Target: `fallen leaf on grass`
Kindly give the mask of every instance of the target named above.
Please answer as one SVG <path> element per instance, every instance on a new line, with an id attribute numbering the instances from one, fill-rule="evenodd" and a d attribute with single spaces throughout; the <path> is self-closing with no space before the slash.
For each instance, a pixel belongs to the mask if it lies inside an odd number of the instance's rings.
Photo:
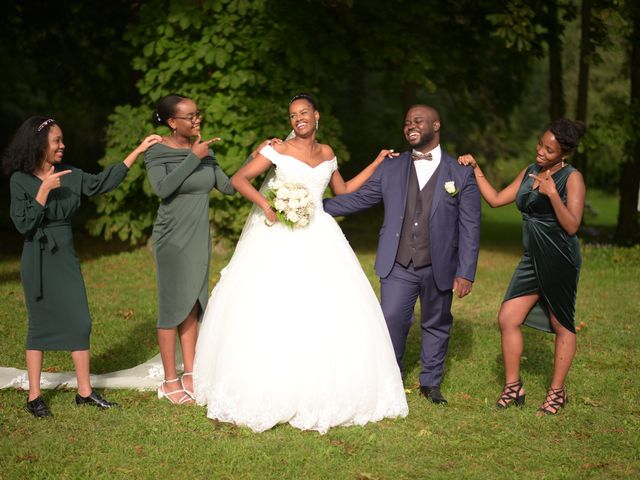
<path id="1" fill-rule="evenodd" d="M 127 310 L 122 310 L 118 312 L 125 320 L 127 320 L 134 316 L 134 311 L 131 309 L 125 309 Z"/>
<path id="2" fill-rule="evenodd" d="M 587 327 L 587 324 L 584 322 L 580 322 L 580 324 L 575 327 L 576 332 L 581 330 L 582 329 Z"/>
<path id="3" fill-rule="evenodd" d="M 583 404 L 594 407 L 598 407 L 601 405 L 600 402 L 595 401 L 591 399 L 588 397 L 582 397 L 581 399 L 583 403 Z"/>
<path id="4" fill-rule="evenodd" d="M 607 463 L 586 463 L 581 465 L 581 468 L 589 470 L 600 469 L 609 466 L 609 464 Z"/>
<path id="5" fill-rule="evenodd" d="M 30 454 L 20 455 L 15 457 L 16 464 L 17 463 L 19 463 L 27 461 L 28 462 L 33 462 L 38 460 L 38 455 L 34 453 L 28 453 Z"/>
<path id="6" fill-rule="evenodd" d="M 334 446 L 338 446 L 342 447 L 346 454 L 351 454 L 355 453 L 356 449 L 353 445 L 351 445 L 344 441 L 335 439 L 330 441 L 330 445 Z"/>
<path id="7" fill-rule="evenodd" d="M 379 480 L 379 477 L 376 476 L 370 473 L 362 472 L 357 472 L 355 478 L 357 480 Z"/>
<path id="8" fill-rule="evenodd" d="M 472 398 L 472 396 L 470 394 L 466 393 L 463 394 L 463 399 L 466 400 L 471 400 Z"/>
<path id="9" fill-rule="evenodd" d="M 406 388 L 405 387 L 405 392 L 406 394 L 410 394 L 414 391 L 412 389 Z"/>
<path id="10" fill-rule="evenodd" d="M 56 367 L 52 366 L 44 368 L 43 367 L 43 371 L 49 373 L 55 373 L 60 371 L 60 369 Z"/>
<path id="11" fill-rule="evenodd" d="M 136 445 L 133 447 L 135 452 L 137 455 L 141 455 L 143 452 L 143 447 L 140 445 Z"/>

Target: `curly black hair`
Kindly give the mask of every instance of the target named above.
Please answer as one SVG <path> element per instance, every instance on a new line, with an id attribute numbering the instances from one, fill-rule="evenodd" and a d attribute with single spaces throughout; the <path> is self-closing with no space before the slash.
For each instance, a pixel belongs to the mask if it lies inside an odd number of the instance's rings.
<path id="1" fill-rule="evenodd" d="M 292 97 L 289 103 L 290 106 L 294 101 L 299 100 L 305 100 L 311 104 L 314 110 L 317 110 L 317 107 L 316 102 L 313 96 L 307 93 L 298 93 Z"/>
<path id="2" fill-rule="evenodd" d="M 175 93 L 164 96 L 159 99 L 156 105 L 156 109 L 153 113 L 152 118 L 152 123 L 155 125 L 163 125 L 168 126 L 167 121 L 170 118 L 175 114 L 177 105 L 183 101 L 189 99 L 188 97 Z"/>
<path id="3" fill-rule="evenodd" d="M 586 127 L 584 123 L 580 121 L 573 121 L 565 118 L 561 118 L 552 122 L 548 125 L 546 130 L 551 131 L 560 145 L 563 153 L 570 153 L 575 149 L 586 132 Z"/>
<path id="4" fill-rule="evenodd" d="M 43 116 L 32 116 L 23 122 L 17 130 L 8 146 L 4 152 L 2 158 L 2 166 L 5 173 L 8 176 L 17 171 L 28 173 L 33 173 L 41 164 L 44 159 L 48 145 L 48 134 L 50 129 L 57 123 L 49 117 Z"/>

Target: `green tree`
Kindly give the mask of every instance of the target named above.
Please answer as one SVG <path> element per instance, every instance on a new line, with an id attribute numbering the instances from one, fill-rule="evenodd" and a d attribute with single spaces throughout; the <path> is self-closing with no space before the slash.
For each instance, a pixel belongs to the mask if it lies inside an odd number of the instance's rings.
<path id="1" fill-rule="evenodd" d="M 631 80 L 629 104 L 625 117 L 628 136 L 626 144 L 626 154 L 621 166 L 619 191 L 620 195 L 620 204 L 616 234 L 616 240 L 621 243 L 628 244 L 640 242 L 640 228 L 638 210 L 640 203 L 639 191 L 640 187 L 640 129 L 640 5 L 629 0 L 625 5 L 629 21 L 629 31 L 627 35 L 629 47 L 629 76 Z"/>
<path id="2" fill-rule="evenodd" d="M 142 106 L 120 106 L 110 118 L 111 124 L 107 133 L 108 145 L 107 153 L 100 163 L 105 166 L 119 161 L 150 129 L 149 121 L 156 101 L 163 95 L 176 91 L 194 99 L 204 114 L 203 137 L 221 136 L 223 141 L 216 145 L 216 155 L 225 171 L 231 175 L 238 169 L 255 146 L 263 139 L 274 136 L 284 137 L 288 133 L 287 106 L 288 98 L 301 89 L 317 93 L 332 64 L 337 69 L 342 60 L 338 40 L 328 41 L 318 50 L 315 37 L 291 37 L 265 1 L 221 0 L 194 2 L 157 0 L 146 3 L 140 10 L 139 21 L 129 31 L 126 37 L 139 53 L 133 60 L 133 67 L 143 75 L 136 85 L 142 98 Z M 89 222 L 90 232 L 110 238 L 115 235 L 135 243 L 144 240 L 149 233 L 159 201 L 150 190 L 142 164 L 138 163 L 117 192 L 96 199 L 98 218 Z M 234 238 L 239 232 L 250 207 L 240 196 L 229 197 L 212 193 L 210 217 L 217 235 Z M 330 97 L 323 97 L 321 139 L 332 145 L 341 159 L 346 162 L 348 156 L 339 140 L 339 126 L 331 114 Z"/>

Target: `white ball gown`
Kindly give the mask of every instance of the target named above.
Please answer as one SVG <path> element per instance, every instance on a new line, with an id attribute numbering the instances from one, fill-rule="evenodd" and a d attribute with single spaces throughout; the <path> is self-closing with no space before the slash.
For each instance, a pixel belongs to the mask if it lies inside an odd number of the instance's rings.
<path id="1" fill-rule="evenodd" d="M 309 226 L 292 229 L 278 223 L 271 227 L 264 224 L 264 216 L 257 214 L 237 245 L 234 254 L 210 297 L 197 342 L 194 372 L 196 402 L 207 407 L 207 417 L 247 426 L 258 433 L 281 423 L 288 423 L 297 428 L 325 433 L 330 427 L 341 425 L 361 425 L 388 417 L 405 417 L 408 412 L 401 376 L 379 302 L 354 253 L 334 219 L 322 210 L 322 196 L 337 165 L 335 158 L 313 168 L 268 146 L 260 152 L 275 165 L 276 180 L 305 185 L 313 197 L 314 209 Z"/>

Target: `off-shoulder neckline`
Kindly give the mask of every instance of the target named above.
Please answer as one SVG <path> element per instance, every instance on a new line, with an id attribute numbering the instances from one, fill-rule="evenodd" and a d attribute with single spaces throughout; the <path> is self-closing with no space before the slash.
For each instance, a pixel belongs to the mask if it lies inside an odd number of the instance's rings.
<path id="1" fill-rule="evenodd" d="M 337 161 L 337 158 L 334 154 L 334 157 L 328 160 L 324 160 L 316 165 L 313 166 L 301 160 L 294 156 L 286 154 L 281 153 L 276 150 L 271 145 L 267 145 L 262 149 L 270 149 L 278 155 L 285 157 L 291 158 L 313 170 L 317 168 L 326 163 L 331 163 L 329 162 Z"/>

